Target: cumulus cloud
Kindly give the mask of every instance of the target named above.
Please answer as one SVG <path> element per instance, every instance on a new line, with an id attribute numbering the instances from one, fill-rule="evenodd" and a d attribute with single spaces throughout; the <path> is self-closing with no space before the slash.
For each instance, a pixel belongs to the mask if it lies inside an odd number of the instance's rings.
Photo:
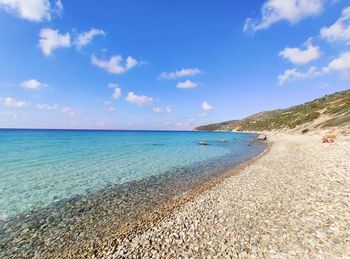
<path id="1" fill-rule="evenodd" d="M 350 73 L 350 52 L 345 52 L 338 57 L 330 61 L 328 65 L 323 67 L 324 68 L 319 69 L 315 67 L 311 67 L 305 72 L 300 71 L 295 68 L 284 71 L 284 73 L 278 76 L 278 82 L 281 86 L 288 81 L 307 79 L 309 79 L 333 72 L 337 72 L 346 77 L 349 77 Z"/>
<path id="2" fill-rule="evenodd" d="M 40 88 L 48 86 L 46 84 L 42 83 L 35 79 L 30 79 L 28 80 L 23 81 L 20 85 L 22 88 L 32 90 L 36 90 Z"/>
<path id="3" fill-rule="evenodd" d="M 70 47 L 71 43 L 71 38 L 69 33 L 63 34 L 59 34 L 58 30 L 54 30 L 49 28 L 42 28 L 39 34 L 40 39 L 39 40 L 39 46 L 45 56 L 49 56 L 51 55 L 53 50 L 62 47 Z"/>
<path id="4" fill-rule="evenodd" d="M 288 48 L 288 47 L 283 50 L 279 52 L 279 56 L 283 58 L 288 60 L 294 64 L 301 65 L 306 64 L 319 58 L 321 54 L 320 55 L 320 50 L 319 46 L 316 46 L 309 42 L 308 41 L 306 49 L 292 48 Z"/>
<path id="5" fill-rule="evenodd" d="M 334 71 L 342 73 L 349 76 L 350 74 L 350 52 L 345 52 L 347 53 L 344 53 L 337 58 L 333 59 L 327 66 L 323 68 L 323 70 L 325 73 L 329 73 Z"/>
<path id="6" fill-rule="evenodd" d="M 136 104 L 140 106 L 147 105 L 151 104 L 153 101 L 153 99 L 154 98 L 143 95 L 137 95 L 133 93 L 135 92 L 129 92 L 126 98 L 126 99 L 129 103 Z"/>
<path id="7" fill-rule="evenodd" d="M 323 27 L 320 31 L 320 36 L 330 42 L 343 42 L 347 44 L 350 44 L 350 6 L 349 6 L 342 11 L 342 15 L 341 16 L 334 24 L 329 27 Z"/>
<path id="8" fill-rule="evenodd" d="M 36 107 L 37 109 L 42 110 L 57 110 L 58 108 L 58 104 L 51 105 L 45 104 L 37 104 Z"/>
<path id="9" fill-rule="evenodd" d="M 129 55 L 124 63 L 124 61 L 123 57 L 121 55 L 117 55 L 113 56 L 108 60 L 102 60 L 93 55 L 91 59 L 91 63 L 99 67 L 104 69 L 110 73 L 117 74 L 121 74 L 126 72 L 140 63 L 140 62 L 130 56 Z"/>
<path id="10" fill-rule="evenodd" d="M 3 98 L 2 101 L 3 105 L 10 107 L 18 108 L 22 108 L 30 105 L 29 102 L 25 101 L 17 100 L 11 97 L 5 97 L 7 98 Z"/>
<path id="11" fill-rule="evenodd" d="M 155 107 L 151 110 L 153 110 L 153 112 L 158 113 L 170 113 L 172 111 L 171 107 L 167 106 L 169 107 L 166 107 L 163 109 L 159 107 Z"/>
<path id="12" fill-rule="evenodd" d="M 180 82 L 177 84 L 177 88 L 194 88 L 198 86 L 198 84 L 189 80 L 185 80 L 187 81 Z"/>
<path id="13" fill-rule="evenodd" d="M 281 85 L 285 84 L 288 81 L 299 80 L 304 79 L 308 79 L 316 77 L 322 75 L 322 71 L 321 71 L 315 67 L 310 67 L 306 72 L 302 72 L 295 68 L 286 70 L 285 69 L 284 73 L 278 76 L 278 83 Z"/>
<path id="14" fill-rule="evenodd" d="M 198 68 L 186 68 L 188 69 L 183 69 L 172 72 L 162 72 L 159 76 L 160 79 L 175 79 L 188 76 L 194 76 L 202 73 L 201 72 Z"/>
<path id="15" fill-rule="evenodd" d="M 285 20 L 292 24 L 296 24 L 306 17 L 315 16 L 319 14 L 324 10 L 325 0 L 267 0 L 263 5 L 261 9 L 261 18 L 259 19 L 247 18 L 245 22 L 243 30 L 246 32 L 249 31 L 256 31 L 267 28 L 273 24 L 280 21 Z"/>
<path id="16" fill-rule="evenodd" d="M 206 111 L 212 110 L 213 109 L 213 105 L 212 107 L 208 102 L 204 101 L 202 104 L 202 109 Z"/>
<path id="17" fill-rule="evenodd" d="M 79 114 L 80 112 L 79 110 L 71 107 L 64 107 L 60 110 L 64 113 L 70 116 L 75 116 Z"/>
<path id="18" fill-rule="evenodd" d="M 6 10 L 6 11 L 15 15 L 23 19 L 35 22 L 39 22 L 45 20 L 51 20 L 52 13 L 60 14 L 63 10 L 63 6 L 60 0 L 58 0 L 52 5 L 49 0 L 0 0 L 0 8 Z"/>
<path id="19" fill-rule="evenodd" d="M 85 46 L 91 42 L 96 36 L 104 36 L 105 34 L 104 30 L 93 28 L 92 27 L 89 31 L 80 33 L 77 38 L 75 42 L 75 44 L 77 47 L 79 49 Z"/>
<path id="20" fill-rule="evenodd" d="M 112 88 L 113 90 L 113 94 L 112 98 L 115 99 L 119 99 L 121 95 L 121 87 L 117 84 L 109 83 L 107 86 L 108 88 Z"/>
<path id="21" fill-rule="evenodd" d="M 50 56 L 54 49 L 62 47 L 69 47 L 74 44 L 78 50 L 90 43 L 96 36 L 101 35 L 105 35 L 105 31 L 93 28 L 89 31 L 80 33 L 75 40 L 71 40 L 71 37 L 70 33 L 60 34 L 58 30 L 47 28 L 42 28 L 39 34 L 40 39 L 39 40 L 39 46 L 44 54 L 46 56 Z M 138 63 L 134 64 L 136 60 L 129 57 L 126 65 L 132 67 Z M 98 63 L 102 63 L 95 58 L 94 58 Z"/>

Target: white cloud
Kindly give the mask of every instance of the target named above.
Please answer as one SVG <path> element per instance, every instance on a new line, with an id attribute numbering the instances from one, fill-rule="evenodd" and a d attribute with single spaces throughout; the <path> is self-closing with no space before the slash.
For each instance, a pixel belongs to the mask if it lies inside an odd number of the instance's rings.
<path id="1" fill-rule="evenodd" d="M 14 14 L 19 17 L 31 21 L 38 22 L 44 20 L 51 20 L 51 13 L 55 10 L 53 10 L 49 0 L 0 0 L 0 8 L 4 9 L 9 12 Z M 55 7 L 61 9 L 62 11 L 63 7 L 60 1 L 56 1 Z"/>
<path id="2" fill-rule="evenodd" d="M 63 34 L 59 34 L 58 30 L 54 30 L 49 28 L 42 28 L 39 35 L 40 36 L 39 45 L 42 51 L 45 56 L 49 56 L 51 55 L 53 50 L 57 48 L 64 47 L 70 47 L 70 35 L 69 33 Z"/>
<path id="3" fill-rule="evenodd" d="M 315 16 L 321 13 L 324 9 L 325 0 L 267 0 L 263 5 L 261 9 L 261 19 L 256 20 L 251 18 L 247 18 L 243 28 L 245 32 L 250 31 L 256 31 L 267 28 L 271 25 L 275 23 L 280 21 L 285 20 L 292 24 L 296 24 L 303 19 L 310 16 Z"/>
<path id="4" fill-rule="evenodd" d="M 126 62 L 123 62 L 123 59 L 121 55 L 117 55 L 113 56 L 108 60 L 101 60 L 97 58 L 97 57 L 93 55 L 91 59 L 91 63 L 97 66 L 106 70 L 111 73 L 116 74 L 120 74 L 124 73 L 139 64 L 140 62 L 130 56 L 127 57 Z"/>
<path id="5" fill-rule="evenodd" d="M 159 107 L 155 107 L 151 110 L 153 110 L 153 112 L 158 113 L 170 113 L 172 111 L 171 107 L 167 106 L 169 107 L 166 107 L 163 109 Z"/>
<path id="6" fill-rule="evenodd" d="M 288 81 L 298 80 L 314 78 L 315 77 L 322 75 L 322 71 L 321 71 L 315 67 L 310 67 L 306 72 L 302 72 L 298 70 L 295 68 L 284 71 L 284 73 L 278 76 L 278 83 L 281 85 L 285 84 Z"/>
<path id="7" fill-rule="evenodd" d="M 93 28 L 89 31 L 80 33 L 75 40 L 76 41 L 71 41 L 71 37 L 70 33 L 60 34 L 58 30 L 47 28 L 42 28 L 39 34 L 40 38 L 39 41 L 39 46 L 44 54 L 47 56 L 51 55 L 52 51 L 57 48 L 62 47 L 70 47 L 73 43 L 79 49 L 85 46 L 91 42 L 93 38 L 99 35 L 105 35 L 105 31 Z M 135 60 L 130 57 L 128 57 L 126 66 L 133 66 L 138 63 L 134 64 L 136 60 Z M 98 61 L 95 56 L 93 59 L 94 60 Z"/>
<path id="8" fill-rule="evenodd" d="M 42 110 L 57 110 L 58 108 L 58 104 L 51 105 L 45 104 L 37 104 L 36 107 L 37 109 Z"/>
<path id="9" fill-rule="evenodd" d="M 118 84 L 108 83 L 107 87 L 113 89 L 113 99 L 119 99 L 121 95 L 121 89 L 119 85 Z"/>
<path id="10" fill-rule="evenodd" d="M 151 104 L 153 101 L 153 99 L 154 98 L 143 95 L 137 95 L 133 93 L 135 92 L 129 92 L 126 98 L 126 100 L 130 103 L 140 105 L 140 106 L 147 105 Z"/>
<path id="11" fill-rule="evenodd" d="M 180 82 L 177 84 L 177 88 L 194 88 L 198 86 L 198 84 L 189 80 L 187 80 L 183 82 Z"/>
<path id="12" fill-rule="evenodd" d="M 43 87 L 46 87 L 47 85 L 42 83 L 35 79 L 28 79 L 30 80 L 26 80 L 22 82 L 20 86 L 25 89 L 34 90 L 36 90 Z"/>
<path id="13" fill-rule="evenodd" d="M 342 76 L 343 74 L 346 78 L 350 78 L 350 52 L 347 52 L 334 59 L 326 66 L 321 69 L 319 69 L 315 67 L 310 67 L 306 72 L 302 72 L 298 70 L 295 68 L 284 71 L 284 73 L 278 76 L 278 81 L 280 85 L 282 85 L 288 81 L 296 80 L 309 79 L 316 77 L 321 76 L 325 74 L 335 72 L 339 72 Z"/>
<path id="14" fill-rule="evenodd" d="M 115 99 L 119 99 L 119 98 L 121 95 L 121 88 L 116 87 L 115 89 L 114 87 L 113 94 L 113 98 Z"/>
<path id="15" fill-rule="evenodd" d="M 338 57 L 338 58 L 333 59 L 328 65 L 329 66 L 324 67 L 323 70 L 325 73 L 329 73 L 334 71 L 342 73 L 349 76 L 350 74 L 350 52 L 346 52 Z"/>
<path id="16" fill-rule="evenodd" d="M 334 24 L 329 27 L 323 27 L 320 31 L 320 36 L 330 42 L 344 42 L 348 44 L 350 44 L 350 6 L 349 6 L 342 11 L 342 15 L 341 16 Z"/>
<path id="17" fill-rule="evenodd" d="M 75 116 L 79 114 L 80 113 L 79 110 L 71 107 L 65 107 L 61 109 L 62 112 L 70 116 Z"/>
<path id="18" fill-rule="evenodd" d="M 206 111 L 212 110 L 213 109 L 213 105 L 212 107 L 208 102 L 204 101 L 202 104 L 202 109 Z"/>
<path id="19" fill-rule="evenodd" d="M 77 38 L 75 42 L 76 45 L 78 49 L 79 49 L 85 46 L 90 43 L 93 39 L 95 37 L 100 35 L 103 36 L 105 35 L 105 32 L 102 30 L 94 28 L 91 28 L 89 31 L 80 33 Z"/>
<path id="20" fill-rule="evenodd" d="M 198 68 L 189 68 L 187 69 L 183 69 L 172 72 L 162 72 L 159 76 L 160 79 L 176 79 L 182 77 L 190 76 L 194 76 L 202 73 L 201 72 Z"/>
<path id="21" fill-rule="evenodd" d="M 5 97 L 7 98 L 3 98 L 2 101 L 3 105 L 10 107 L 21 108 L 31 105 L 26 101 L 23 101 L 17 100 L 13 98 L 9 97 Z"/>
<path id="22" fill-rule="evenodd" d="M 310 42 L 307 43 L 307 48 L 303 50 L 304 49 L 294 48 L 286 48 L 283 50 L 279 52 L 279 56 L 290 61 L 291 62 L 299 65 L 306 64 L 310 62 L 319 58 L 321 54 L 320 55 L 320 50 L 319 46 L 315 46 Z"/>

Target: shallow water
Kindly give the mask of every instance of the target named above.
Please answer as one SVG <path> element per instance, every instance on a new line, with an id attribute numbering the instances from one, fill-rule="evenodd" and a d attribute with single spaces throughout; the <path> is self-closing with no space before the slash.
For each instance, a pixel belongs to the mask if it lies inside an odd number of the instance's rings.
<path id="1" fill-rule="evenodd" d="M 0 130 L 0 219 L 7 219 L 33 209 L 48 206 L 53 203 L 69 198 L 99 191 L 108 186 L 125 183 L 171 172 L 179 167 L 186 168 L 195 164 L 200 165 L 208 160 L 224 162 L 227 167 L 237 162 L 256 155 L 259 151 L 259 146 L 252 145 L 248 146 L 249 141 L 253 136 L 248 134 L 230 133 L 146 131 L 85 131 L 53 130 Z M 197 141 L 207 141 L 209 146 L 198 146 Z M 208 169 L 215 170 L 213 162 L 208 165 Z M 228 142 L 218 142 L 223 139 Z"/>
<path id="2" fill-rule="evenodd" d="M 261 153 L 266 146 L 251 141 L 255 136 L 251 134 L 194 132 L 124 131 L 72 131 L 50 130 L 0 130 L 0 215 L 0 258 L 31 258 L 35 256 L 42 258 L 55 258 L 70 254 L 72 258 L 86 258 L 97 252 L 90 247 L 98 249 L 107 243 L 114 244 L 125 226 L 143 227 L 162 215 L 177 197 L 181 199 L 182 195 L 223 174 L 230 168 Z M 198 145 L 198 141 L 206 141 L 210 145 L 204 146 Z M 145 221 L 144 216 L 151 214 L 152 218 Z"/>

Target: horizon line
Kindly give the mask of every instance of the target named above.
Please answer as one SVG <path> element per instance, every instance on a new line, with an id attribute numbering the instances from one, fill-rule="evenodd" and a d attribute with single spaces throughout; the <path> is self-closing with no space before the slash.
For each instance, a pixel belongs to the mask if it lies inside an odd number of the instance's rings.
<path id="1" fill-rule="evenodd" d="M 163 129 L 104 129 L 90 128 L 92 129 L 86 128 L 28 128 L 22 127 L 24 128 L 19 127 L 17 128 L 7 127 L 9 128 L 4 127 L 0 127 L 0 130 L 55 130 L 70 131 L 68 130 L 77 131 L 164 131 L 189 132 L 196 131 L 194 130 L 189 130 Z"/>

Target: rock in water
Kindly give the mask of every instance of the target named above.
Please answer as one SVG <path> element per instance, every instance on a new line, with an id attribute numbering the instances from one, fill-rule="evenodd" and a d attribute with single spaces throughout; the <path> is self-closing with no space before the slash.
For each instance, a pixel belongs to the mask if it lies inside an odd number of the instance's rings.
<path id="1" fill-rule="evenodd" d="M 267 136 L 263 134 L 260 134 L 257 138 L 257 140 L 267 140 Z"/>

